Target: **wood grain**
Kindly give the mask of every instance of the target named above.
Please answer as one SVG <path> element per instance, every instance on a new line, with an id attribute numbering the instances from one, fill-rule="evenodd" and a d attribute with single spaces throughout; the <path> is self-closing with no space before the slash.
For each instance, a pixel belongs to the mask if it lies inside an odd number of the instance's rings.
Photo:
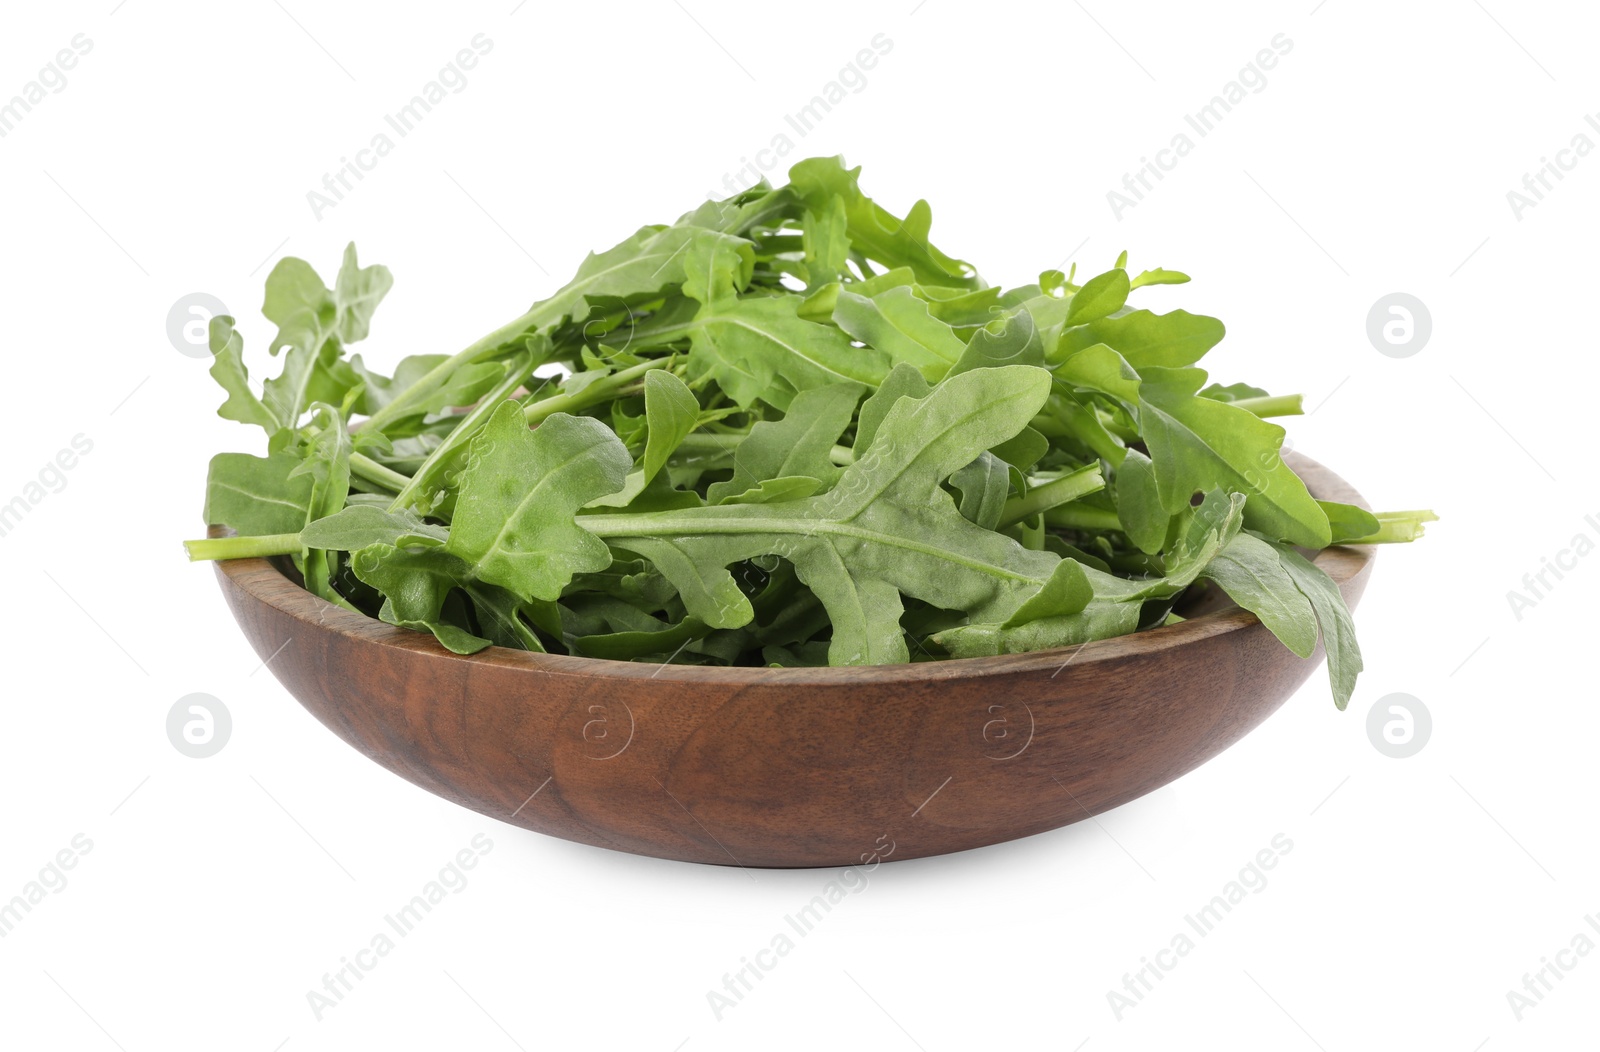
<path id="1" fill-rule="evenodd" d="M 752 867 L 838 866 L 861 863 L 892 842 L 891 861 L 975 848 L 1052 830 L 1136 799 L 1215 757 L 1270 715 L 1321 663 L 1292 655 L 1252 615 L 1221 602 L 1180 624 L 1057 651 L 897 666 L 805 669 L 718 668 L 627 663 L 492 648 L 469 657 L 450 654 L 427 635 L 401 630 L 334 606 L 300 588 L 265 559 L 219 562 L 216 570 L 232 612 L 259 656 L 303 707 L 365 755 L 430 792 L 513 825 L 587 844 L 685 861 Z M 1372 547 L 1338 547 L 1316 556 L 1354 609 L 1371 571 Z M 1343 479 L 1305 457 L 1286 457 L 1317 497 L 1366 505 Z"/>

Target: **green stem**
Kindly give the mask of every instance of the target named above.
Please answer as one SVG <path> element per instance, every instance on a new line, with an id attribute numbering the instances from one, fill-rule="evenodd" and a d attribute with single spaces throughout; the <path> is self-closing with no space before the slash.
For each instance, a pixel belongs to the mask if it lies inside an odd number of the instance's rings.
<path id="1" fill-rule="evenodd" d="M 1428 510 L 1385 512 L 1374 513 L 1380 524 L 1379 530 L 1367 536 L 1342 543 L 1358 544 L 1409 543 L 1423 536 L 1426 522 L 1438 521 L 1438 516 Z"/>
<path id="2" fill-rule="evenodd" d="M 673 363 L 674 358 L 670 356 L 644 362 L 595 381 L 576 393 L 557 395 L 524 406 L 525 416 L 530 426 L 535 425 L 557 412 L 571 412 L 611 400 L 630 384 L 652 370 L 666 367 Z"/>
<path id="3" fill-rule="evenodd" d="M 299 534 L 289 534 L 196 539 L 183 542 L 190 561 L 250 558 L 297 554 L 303 550 Z"/>
<path id="4" fill-rule="evenodd" d="M 390 511 L 399 511 L 415 503 L 420 491 L 432 485 L 434 477 L 457 451 L 463 448 L 481 429 L 489 418 L 514 391 L 528 380 L 534 367 L 532 354 L 525 351 L 512 360 L 502 381 L 482 398 L 479 403 L 429 455 L 399 490 L 390 507 Z"/>
<path id="5" fill-rule="evenodd" d="M 696 431 L 686 435 L 677 448 L 677 452 L 683 453 L 690 457 L 712 456 L 731 453 L 735 447 L 747 437 L 747 433 L 741 432 L 734 433 L 720 432 Z"/>
<path id="6" fill-rule="evenodd" d="M 1121 530 L 1123 527 L 1115 512 L 1089 506 L 1062 506 L 1046 510 L 1044 516 L 1046 525 L 1055 528 L 1089 530 Z"/>
<path id="7" fill-rule="evenodd" d="M 1030 488 L 1027 493 L 1010 499 L 1006 502 L 998 528 L 1002 529 L 1040 513 L 1071 502 L 1104 488 L 1105 482 L 1098 464 L 1091 464 L 1041 485 Z"/>
<path id="8" fill-rule="evenodd" d="M 542 304 L 479 339 L 467 348 L 430 370 L 366 420 L 362 427 L 379 431 L 396 420 L 415 411 L 416 403 L 434 390 L 457 369 L 505 348 L 516 340 L 539 330 L 546 312 L 541 310 Z"/>
<path id="9" fill-rule="evenodd" d="M 353 474 L 372 484 L 379 486 L 390 492 L 400 492 L 412 481 L 408 477 L 375 461 L 360 453 L 352 452 L 349 458 L 350 469 Z"/>
<path id="10" fill-rule="evenodd" d="M 1261 418 L 1299 415 L 1303 414 L 1303 396 L 1299 394 L 1253 397 L 1234 400 L 1231 405 L 1248 411 Z"/>

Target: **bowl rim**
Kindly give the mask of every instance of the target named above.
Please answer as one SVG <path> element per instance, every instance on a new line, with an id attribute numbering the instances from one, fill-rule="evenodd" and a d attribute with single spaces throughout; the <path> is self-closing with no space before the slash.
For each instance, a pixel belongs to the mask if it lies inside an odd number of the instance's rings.
<path id="1" fill-rule="evenodd" d="M 1026 675 L 1048 671 L 1053 675 L 1070 664 L 1081 668 L 1154 655 L 1260 624 L 1255 615 L 1233 604 L 1183 621 L 1081 644 L 1015 654 L 878 665 L 798 667 L 679 665 L 533 652 L 493 645 L 469 656 L 445 650 L 430 634 L 397 627 L 329 602 L 295 583 L 267 558 L 219 560 L 214 567 L 221 580 L 311 630 L 331 631 L 378 645 L 431 655 L 439 658 L 546 674 L 629 681 L 659 679 L 675 683 L 837 685 L 872 683 L 923 683 L 981 678 L 1003 674 Z M 1314 498 L 1346 502 L 1370 510 L 1364 498 L 1339 475 L 1303 454 L 1286 452 L 1282 460 L 1305 481 Z M 1373 545 L 1335 545 L 1313 553 L 1313 561 L 1341 588 L 1372 565 L 1377 551 Z"/>

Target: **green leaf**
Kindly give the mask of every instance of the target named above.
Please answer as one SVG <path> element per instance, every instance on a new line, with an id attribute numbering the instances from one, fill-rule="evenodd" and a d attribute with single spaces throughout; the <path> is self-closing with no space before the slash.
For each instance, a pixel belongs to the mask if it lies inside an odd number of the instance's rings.
<path id="1" fill-rule="evenodd" d="M 442 545 L 449 535 L 445 527 L 429 524 L 410 511 L 391 511 L 371 505 L 351 505 L 337 512 L 309 522 L 301 532 L 301 539 L 306 547 L 334 551 L 354 552 L 379 544 L 397 547 Z"/>
<path id="2" fill-rule="evenodd" d="M 446 550 L 466 562 L 474 579 L 504 587 L 522 599 L 554 600 L 575 573 L 603 570 L 612 559 L 606 545 L 573 521 L 579 507 L 621 488 L 632 461 L 620 441 L 601 421 L 557 413 L 530 432 L 520 404 L 509 400 L 496 409 L 481 434 L 472 441 L 468 464 L 459 478 L 460 489 Z"/>
<path id="3" fill-rule="evenodd" d="M 735 503 L 756 504 L 775 503 L 810 496 L 823 488 L 823 481 L 812 475 L 782 476 L 764 480 L 756 486 L 737 493 L 723 496 L 715 502 L 721 504 Z"/>
<path id="4" fill-rule="evenodd" d="M 265 403 L 285 426 L 295 426 L 311 399 L 309 392 L 318 366 L 325 364 L 324 347 L 334 334 L 338 316 L 338 307 L 333 297 L 313 268 L 303 260 L 288 256 L 278 262 L 268 276 L 262 313 L 279 328 L 268 350 L 275 355 L 284 350 L 284 364 L 280 375 L 264 382 Z"/>
<path id="5" fill-rule="evenodd" d="M 362 268 L 358 265 L 356 246 L 352 242 L 347 245 L 333 293 L 336 310 L 335 332 L 343 344 L 347 345 L 365 339 L 369 332 L 373 313 L 392 287 L 393 278 L 388 268 L 378 265 Z"/>
<path id="6" fill-rule="evenodd" d="M 214 456 L 210 462 L 203 515 L 205 523 L 229 527 L 242 536 L 260 536 L 297 533 L 306 524 L 312 497 L 313 480 L 305 474 L 296 474 L 302 460 L 292 451 L 280 450 L 264 458 L 238 453 L 225 453 Z"/>
<path id="7" fill-rule="evenodd" d="M 1319 568 L 1288 545 L 1278 544 L 1276 548 L 1284 569 L 1314 609 L 1328 663 L 1329 677 L 1337 709 L 1343 710 L 1348 705 L 1364 663 L 1356 637 L 1353 619 L 1338 586 Z"/>
<path id="8" fill-rule="evenodd" d="M 1279 454 L 1285 433 L 1282 428 L 1230 404 L 1195 396 L 1204 374 L 1197 370 L 1146 369 L 1141 390 L 1141 418 L 1144 438 L 1154 465 L 1163 508 L 1176 515 L 1189 501 L 1192 494 L 1220 488 L 1249 495 L 1244 518 L 1248 527 L 1272 537 L 1313 548 L 1326 547 L 1331 537 L 1327 516 Z"/>
<path id="9" fill-rule="evenodd" d="M 744 260 L 752 261 L 746 241 L 704 226 L 648 226 L 602 254 L 591 253 L 580 266 L 573 279 L 554 295 L 534 305 L 525 317 L 530 328 L 540 331 L 553 328 L 569 318 L 582 319 L 589 313 L 587 301 L 608 298 L 631 303 L 658 297 L 663 290 L 685 284 L 687 260 L 698 255 L 722 257 L 730 251 Z M 742 262 L 733 281 L 741 289 L 749 281 L 748 262 Z"/>
<path id="10" fill-rule="evenodd" d="M 1094 344 L 1072 353 L 1054 372 L 1062 382 L 1072 386 L 1100 392 L 1118 399 L 1131 406 L 1138 403 L 1141 381 L 1139 374 L 1121 354 L 1103 344 Z"/>
<path id="11" fill-rule="evenodd" d="M 1121 353 L 1134 368 L 1142 372 L 1148 367 L 1177 368 L 1194 364 L 1225 336 L 1225 327 L 1216 319 L 1177 310 L 1164 314 L 1155 314 L 1147 310 L 1139 310 L 1115 316 L 1098 319 L 1084 326 L 1069 329 L 1063 335 L 1057 354 L 1063 356 L 1095 343 L 1103 343 Z"/>
<path id="12" fill-rule="evenodd" d="M 642 466 L 645 483 L 654 478 L 683 440 L 698 425 L 700 406 L 692 391 L 674 374 L 664 369 L 647 372 L 644 383 L 645 413 L 648 431 Z"/>
<path id="13" fill-rule="evenodd" d="M 904 266 L 912 269 L 919 281 L 930 284 L 976 288 L 981 284 L 969 267 L 941 252 L 927 241 L 931 214 L 926 202 L 919 202 L 902 221 L 861 193 L 858 183 L 860 168 L 846 169 L 840 158 L 818 158 L 798 162 L 789 172 L 790 188 L 813 212 L 821 209 L 830 198 L 842 201 L 847 219 L 846 231 L 853 249 L 889 268 Z"/>
<path id="14" fill-rule="evenodd" d="M 991 531 L 998 527 L 1007 501 L 1011 494 L 1010 476 L 1007 464 L 993 453 L 985 452 L 970 464 L 954 473 L 950 479 L 951 485 L 961 494 L 958 509 L 965 519 Z"/>
<path id="15" fill-rule="evenodd" d="M 941 608 L 1005 619 L 1048 579 L 1059 557 L 1027 549 L 965 520 L 939 484 L 987 449 L 1020 431 L 1048 396 L 1049 374 L 1037 368 L 1014 366 L 970 372 L 941 382 L 925 398 L 898 400 L 883 420 L 870 447 L 828 493 L 775 505 L 722 505 L 667 514 L 585 516 L 584 525 L 615 544 L 647 557 L 677 586 L 690 614 L 715 627 L 734 628 L 749 623 L 754 612 L 725 567 L 763 554 L 786 558 L 827 609 L 833 628 L 830 661 L 836 664 L 903 662 L 910 656 L 899 623 L 902 593 Z"/>
<path id="16" fill-rule="evenodd" d="M 1331 532 L 1330 544 L 1344 544 L 1357 542 L 1376 533 L 1381 526 L 1378 517 L 1366 510 L 1349 504 L 1330 501 L 1317 501 L 1329 519 Z"/>
<path id="17" fill-rule="evenodd" d="M 843 201 L 837 197 L 832 197 L 819 213 L 807 210 L 802 226 L 803 246 L 809 285 L 813 288 L 837 280 L 839 275 L 846 272 L 850 245 L 847 229 L 847 219 Z"/>
<path id="18" fill-rule="evenodd" d="M 212 318 L 209 324 L 209 344 L 214 357 L 209 373 L 229 395 L 216 412 L 223 418 L 262 427 L 270 437 L 282 426 L 281 420 L 255 395 L 249 384 L 248 373 L 242 359 L 243 340 L 234 327 L 234 319 L 224 314 Z"/>
<path id="19" fill-rule="evenodd" d="M 1070 299 L 1065 321 L 1066 326 L 1076 326 L 1103 319 L 1123 308 L 1131 288 L 1127 272 L 1119 267 L 1088 280 Z"/>
<path id="20" fill-rule="evenodd" d="M 927 302 L 917 297 L 908 286 L 895 287 L 869 297 L 856 294 L 847 286 L 839 292 L 832 320 L 849 336 L 883 352 L 895 363 L 905 362 L 917 367 L 930 382 L 942 378 L 962 356 L 967 347 L 950 327 L 930 314 Z"/>
<path id="21" fill-rule="evenodd" d="M 1269 392 L 1245 383 L 1237 383 L 1226 386 L 1213 382 L 1198 392 L 1199 396 L 1226 402 L 1234 402 L 1242 399 L 1267 397 Z"/>
<path id="22" fill-rule="evenodd" d="M 805 391 L 796 396 L 783 420 L 759 422 L 736 448 L 733 457 L 733 477 L 725 482 L 713 483 L 707 490 L 708 503 L 724 503 L 770 480 L 793 476 L 808 476 L 819 480 L 817 489 L 826 488 L 838 478 L 841 470 L 830 461 L 830 452 L 853 417 L 865 388 L 855 383 L 842 383 Z"/>
<path id="23" fill-rule="evenodd" d="M 956 363 L 950 370 L 950 376 L 974 369 L 1011 365 L 1043 366 L 1044 362 L 1044 345 L 1032 316 L 1026 310 L 1017 310 L 1002 318 L 991 320 L 986 326 L 975 330 Z"/>
<path id="24" fill-rule="evenodd" d="M 1166 543 L 1172 518 L 1161 504 L 1154 467 L 1150 459 L 1138 451 L 1130 449 L 1115 472 L 1113 489 L 1118 517 L 1130 540 L 1143 552 L 1153 555 L 1159 553 Z"/>
<path id="25" fill-rule="evenodd" d="M 1127 634 L 1137 629 L 1144 603 L 1170 599 L 1185 590 L 1239 531 L 1244 503 L 1244 497 L 1219 491 L 1210 492 L 1194 514 L 1164 576 L 1140 580 L 1117 577 L 1071 559 L 1065 561 L 1068 568 L 1058 568 L 1049 590 L 1003 623 L 978 622 L 937 633 L 933 640 L 957 657 L 989 656 L 1076 645 L 1090 641 Z M 1075 576 L 1081 572 L 1093 596 L 1079 611 L 1052 614 L 1053 605 L 1069 612 L 1084 593 Z"/>
<path id="26" fill-rule="evenodd" d="M 1157 267 L 1151 270 L 1144 271 L 1132 279 L 1131 287 L 1135 289 L 1152 285 L 1172 285 L 1185 284 L 1191 280 L 1188 274 Z"/>
<path id="27" fill-rule="evenodd" d="M 1298 587 L 1280 560 L 1278 548 L 1249 533 L 1241 532 L 1205 567 L 1202 576 L 1215 582 L 1241 607 L 1253 613 L 1290 651 L 1303 658 L 1311 656 L 1318 641 L 1318 620 L 1311 603 Z"/>
<path id="28" fill-rule="evenodd" d="M 1083 565 L 1071 559 L 1062 559 L 1055 568 L 1050 578 L 1040 590 L 1033 595 L 1009 618 L 1002 625 L 1002 629 L 1012 629 L 1042 619 L 1075 615 L 1085 609 L 1094 597 L 1094 590 Z"/>
<path id="29" fill-rule="evenodd" d="M 333 515 L 344 507 L 350 491 L 352 445 L 342 417 L 336 409 L 324 403 L 314 403 L 310 406 L 313 422 L 312 431 L 304 446 L 302 462 L 291 473 L 291 478 L 303 476 L 311 478 L 311 491 L 308 503 L 307 521 Z M 337 570 L 338 559 L 336 554 L 308 547 L 303 553 L 303 574 L 307 589 L 332 602 L 349 607 L 349 603 L 333 589 L 332 580 Z"/>
<path id="30" fill-rule="evenodd" d="M 445 500 L 447 487 L 453 483 L 452 476 L 460 467 L 471 441 L 481 430 L 496 409 L 530 378 L 539 356 L 525 349 L 502 363 L 499 381 L 487 391 L 474 409 L 454 422 L 448 434 L 428 449 L 422 461 L 410 470 L 411 480 L 393 500 L 393 509 L 415 508 L 426 512 L 441 506 Z"/>
<path id="31" fill-rule="evenodd" d="M 740 299 L 706 304 L 696 318 L 691 335 L 690 374 L 696 378 L 709 376 L 739 405 L 747 408 L 763 401 L 785 411 L 797 392 L 846 381 L 875 386 L 889 373 L 889 356 L 875 349 L 854 347 L 841 329 L 799 318 L 797 296 Z"/>
<path id="32" fill-rule="evenodd" d="M 858 416 L 853 451 L 859 459 L 874 441 L 878 428 L 896 403 L 902 398 L 920 399 L 927 396 L 931 388 L 918 369 L 906 363 L 899 363 L 886 377 L 875 392 L 862 403 Z"/>
<path id="33" fill-rule="evenodd" d="M 380 614 L 382 620 L 400 627 L 432 633 L 441 645 L 458 654 L 471 654 L 490 646 L 491 642 L 445 619 L 443 612 L 447 597 L 467 579 L 467 570 L 462 562 L 440 548 L 402 549 L 378 543 L 356 552 L 352 560 L 352 570 L 360 580 L 381 592 L 386 599 Z"/>

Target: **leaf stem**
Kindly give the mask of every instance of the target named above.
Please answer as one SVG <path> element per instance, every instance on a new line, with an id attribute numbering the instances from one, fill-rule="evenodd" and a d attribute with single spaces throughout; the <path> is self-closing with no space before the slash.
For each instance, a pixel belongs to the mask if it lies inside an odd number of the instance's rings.
<path id="1" fill-rule="evenodd" d="M 370 483 L 392 492 L 402 491 L 412 480 L 408 477 L 373 460 L 361 453 L 351 452 L 349 459 L 350 471 L 355 475 Z"/>
<path id="2" fill-rule="evenodd" d="M 1299 415 L 1303 414 L 1303 395 L 1298 394 L 1242 398 L 1234 400 L 1231 404 L 1262 418 Z"/>
<path id="3" fill-rule="evenodd" d="M 1071 502 L 1104 488 L 1105 481 L 1098 464 L 1091 464 L 1041 485 L 1030 488 L 1026 494 L 1007 500 L 997 528 L 1002 529 L 1042 512 Z"/>
<path id="4" fill-rule="evenodd" d="M 400 488 L 389 510 L 399 511 L 415 503 L 420 491 L 431 483 L 447 462 L 477 434 L 500 404 L 530 378 L 534 366 L 531 352 L 524 351 L 510 361 L 505 376 L 426 458 L 410 478 Z"/>
<path id="5" fill-rule="evenodd" d="M 1054 528 L 1095 530 L 1123 530 L 1120 520 L 1114 511 L 1083 505 L 1077 506 L 1062 506 L 1045 510 L 1044 517 L 1046 525 Z"/>
<path id="6" fill-rule="evenodd" d="M 524 406 L 525 416 L 530 426 L 535 425 L 557 412 L 569 412 L 611 400 L 630 384 L 652 370 L 669 366 L 674 360 L 672 355 L 644 362 L 595 381 L 575 393 L 555 395 Z"/>
<path id="7" fill-rule="evenodd" d="M 415 403 L 435 389 L 457 369 L 505 348 L 518 339 L 538 331 L 542 317 L 540 306 L 536 307 L 481 338 L 462 351 L 431 369 L 387 404 L 372 414 L 362 426 L 366 428 L 379 431 L 396 420 L 414 411 Z M 542 363 L 542 357 L 535 355 L 535 366 Z"/>
<path id="8" fill-rule="evenodd" d="M 304 549 L 298 533 L 288 534 L 195 539 L 183 542 L 186 553 L 191 561 L 204 561 L 225 559 L 250 558 L 297 554 Z"/>
<path id="9" fill-rule="evenodd" d="M 1426 522 L 1438 521 L 1438 516 L 1430 510 L 1413 510 L 1374 513 L 1380 524 L 1379 531 L 1358 539 L 1342 542 L 1352 544 L 1408 543 L 1423 536 Z"/>

